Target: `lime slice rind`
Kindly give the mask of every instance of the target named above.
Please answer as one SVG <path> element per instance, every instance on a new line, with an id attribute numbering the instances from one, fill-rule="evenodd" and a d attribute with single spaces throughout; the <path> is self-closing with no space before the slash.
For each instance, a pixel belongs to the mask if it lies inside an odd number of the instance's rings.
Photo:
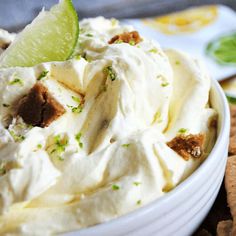
<path id="1" fill-rule="evenodd" d="M 11 45 L 0 57 L 0 68 L 21 66 L 22 67 L 29 67 L 43 62 L 56 61 L 63 61 L 71 57 L 78 40 L 79 30 L 78 19 L 76 11 L 74 8 L 71 0 L 61 0 L 58 4 L 54 6 L 48 11 L 43 11 L 35 18 L 33 22 L 29 25 L 18 35 L 16 39 Z"/>

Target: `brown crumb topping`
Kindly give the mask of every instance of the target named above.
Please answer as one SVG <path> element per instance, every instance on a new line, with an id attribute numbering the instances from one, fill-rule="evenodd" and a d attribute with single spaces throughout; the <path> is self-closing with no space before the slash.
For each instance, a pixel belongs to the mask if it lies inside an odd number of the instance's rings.
<path id="1" fill-rule="evenodd" d="M 234 234 L 231 234 L 232 229 L 233 225 L 233 223 L 231 219 L 227 220 L 223 220 L 219 222 L 218 221 L 217 228 L 217 235 L 220 236 L 229 236 Z"/>
<path id="2" fill-rule="evenodd" d="M 108 43 L 110 44 L 123 42 L 124 43 L 128 43 L 132 45 L 135 45 L 142 41 L 142 40 L 138 32 L 137 31 L 133 31 L 131 32 L 125 32 L 121 34 L 117 35 L 110 39 L 110 41 Z"/>
<path id="3" fill-rule="evenodd" d="M 230 105 L 231 124 L 230 131 L 230 135 L 229 150 L 229 154 L 231 155 L 235 155 L 236 153 L 236 105 Z"/>
<path id="4" fill-rule="evenodd" d="M 34 86 L 30 91 L 29 94 L 22 98 L 18 109 L 18 115 L 22 117 L 25 123 L 35 126 L 43 127 L 47 127 L 48 126 L 55 120 L 65 113 L 65 110 L 63 106 L 51 95 L 46 87 L 42 84 L 38 82 Z"/>
<path id="5" fill-rule="evenodd" d="M 193 134 L 185 135 L 182 134 L 175 137 L 175 138 L 168 142 L 167 143 L 168 146 L 180 155 L 186 160 L 188 160 L 192 157 L 193 158 L 200 158 L 202 154 L 203 150 L 204 135 L 202 134 L 201 134 L 191 135 Z"/>
<path id="6" fill-rule="evenodd" d="M 10 44 L 11 43 L 1 42 L 0 43 L 0 48 L 4 50 L 8 48 Z"/>

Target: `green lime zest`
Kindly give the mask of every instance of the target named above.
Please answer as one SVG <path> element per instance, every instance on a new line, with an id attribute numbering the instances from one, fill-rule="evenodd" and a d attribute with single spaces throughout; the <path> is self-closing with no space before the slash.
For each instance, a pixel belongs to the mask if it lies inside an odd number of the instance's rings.
<path id="1" fill-rule="evenodd" d="M 39 76 L 37 79 L 39 81 L 46 77 L 49 72 L 50 71 L 44 70 Z"/>
<path id="2" fill-rule="evenodd" d="M 71 98 L 76 102 L 79 104 L 76 106 L 67 105 L 68 109 L 69 107 L 73 113 L 77 113 L 78 114 L 82 112 L 83 110 L 83 105 L 80 98 L 78 97 L 72 96 Z"/>
<path id="3" fill-rule="evenodd" d="M 140 200 L 139 199 L 136 203 L 137 205 L 141 205 L 142 201 Z"/>
<path id="4" fill-rule="evenodd" d="M 158 53 L 158 50 L 155 48 L 151 49 L 148 51 L 151 53 Z"/>
<path id="5" fill-rule="evenodd" d="M 82 133 L 80 132 L 76 134 L 75 137 L 76 140 L 78 144 L 81 149 L 83 148 L 83 143 L 81 141 Z"/>
<path id="6" fill-rule="evenodd" d="M 54 149 L 49 153 L 51 154 L 55 154 L 58 158 L 58 160 L 64 160 L 61 155 L 65 152 L 66 148 L 68 145 L 68 138 L 66 137 L 61 137 L 61 135 L 56 135 L 54 138 L 55 145 Z"/>
<path id="7" fill-rule="evenodd" d="M 117 185 L 112 185 L 112 189 L 115 191 L 119 190 L 121 188 Z"/>
<path id="8" fill-rule="evenodd" d="M 185 134 L 188 130 L 189 129 L 184 128 L 180 128 L 178 131 L 178 133 Z"/>
<path id="9" fill-rule="evenodd" d="M 128 144 L 122 144 L 122 147 L 127 148 L 130 146 L 130 143 L 126 143 Z"/>
<path id="10" fill-rule="evenodd" d="M 12 137 L 13 138 L 15 142 L 20 142 L 26 139 L 25 138 L 23 135 L 16 134 L 13 130 L 11 130 L 9 131 L 9 132 Z"/>
<path id="11" fill-rule="evenodd" d="M 111 81 L 113 81 L 117 79 L 117 75 L 113 68 L 111 67 L 113 66 L 107 66 L 104 70 L 104 72 Z"/>
<path id="12" fill-rule="evenodd" d="M 18 78 L 16 78 L 9 82 L 9 85 L 17 85 L 17 84 L 21 86 L 23 86 L 24 83 L 23 83 L 22 79 Z"/>

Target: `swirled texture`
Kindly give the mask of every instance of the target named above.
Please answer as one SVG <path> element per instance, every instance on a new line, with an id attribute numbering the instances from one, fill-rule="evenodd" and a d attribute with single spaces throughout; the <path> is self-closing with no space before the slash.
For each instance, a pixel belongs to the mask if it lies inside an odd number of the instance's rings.
<path id="1" fill-rule="evenodd" d="M 135 30 L 130 26 L 120 26 L 116 20 L 108 20 L 100 18 L 86 19 L 81 22 L 81 33 L 76 54 L 73 59 L 63 62 L 51 62 L 42 64 L 32 68 L 9 68 L 0 70 L 0 153 L 1 165 L 0 190 L 0 234 L 23 235 L 48 235 L 70 231 L 104 222 L 132 211 L 164 195 L 191 174 L 207 156 L 215 142 L 215 128 L 209 125 L 217 114 L 209 105 L 210 80 L 203 66 L 186 54 L 173 50 L 163 51 L 157 43 L 144 38 L 137 44 L 121 43 L 107 44 L 114 35 Z M 39 80 L 48 90 L 53 97 L 65 108 L 66 112 L 47 127 L 33 127 L 24 123 L 16 113 L 19 102 Z M 180 133 L 204 134 L 203 155 L 199 158 L 186 161 L 166 144 Z"/>

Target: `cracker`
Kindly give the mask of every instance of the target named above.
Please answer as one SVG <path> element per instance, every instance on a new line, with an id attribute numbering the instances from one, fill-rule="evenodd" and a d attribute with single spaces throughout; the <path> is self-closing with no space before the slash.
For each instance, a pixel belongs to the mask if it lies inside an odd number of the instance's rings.
<path id="1" fill-rule="evenodd" d="M 19 103 L 20 104 L 18 110 L 18 115 L 22 117 L 25 123 L 35 126 L 43 127 L 47 127 L 48 126 L 55 120 L 65 113 L 65 110 L 63 106 L 50 94 L 48 90 L 44 85 L 40 83 L 36 83 L 32 89 L 30 90 L 29 94 L 22 98 Z"/>
<path id="2" fill-rule="evenodd" d="M 236 153 L 236 135 L 235 135 L 231 137 L 230 136 L 229 143 L 229 151 L 228 151 L 230 155 L 235 155 Z"/>
<path id="3" fill-rule="evenodd" d="M 232 126 L 231 124 L 230 133 L 230 137 L 232 137 L 236 136 L 236 126 Z"/>
<path id="4" fill-rule="evenodd" d="M 231 124 L 230 132 L 229 149 L 229 154 L 232 155 L 236 155 L 236 105 L 230 105 Z"/>
<path id="5" fill-rule="evenodd" d="M 231 235 L 232 225 L 233 225 L 232 220 L 226 220 L 224 221 L 220 221 L 217 226 L 217 236 L 229 236 Z"/>
<path id="6" fill-rule="evenodd" d="M 227 200 L 230 210 L 231 214 L 233 218 L 233 222 L 232 235 L 236 235 L 236 155 L 229 157 L 227 163 L 225 175 L 225 184 L 227 196 Z"/>
<path id="7" fill-rule="evenodd" d="M 201 157 L 203 151 L 204 135 L 202 134 L 194 134 L 196 135 L 191 134 L 187 135 L 183 135 L 181 134 L 172 139 L 171 141 L 167 142 L 167 145 L 185 159 L 186 161 L 190 159 L 191 157 L 196 159 Z"/>
<path id="8" fill-rule="evenodd" d="M 201 230 L 194 234 L 194 236 L 212 236 L 211 232 L 210 234 L 206 229 L 201 229 Z"/>

